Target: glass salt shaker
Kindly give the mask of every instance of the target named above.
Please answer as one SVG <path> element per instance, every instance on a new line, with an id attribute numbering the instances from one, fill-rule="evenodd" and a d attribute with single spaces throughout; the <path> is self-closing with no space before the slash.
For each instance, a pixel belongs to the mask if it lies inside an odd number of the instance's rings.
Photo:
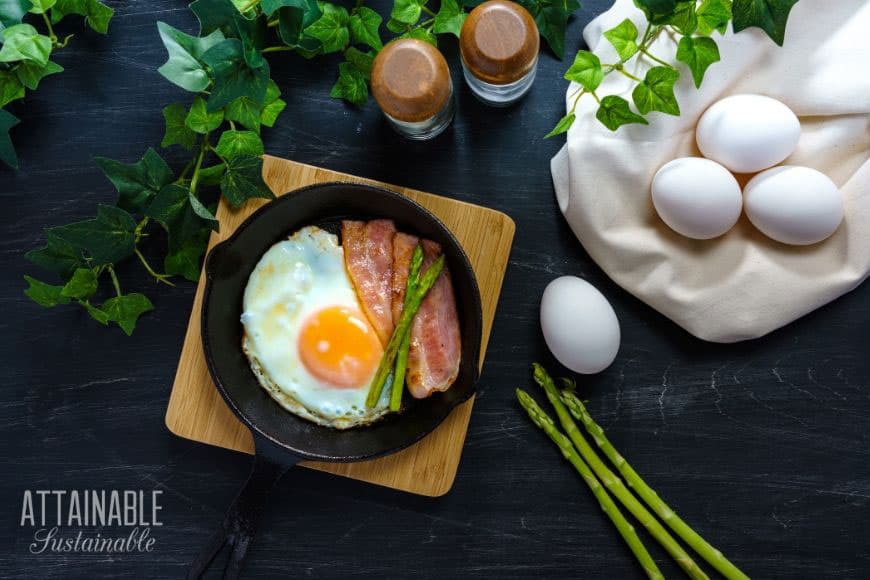
<path id="1" fill-rule="evenodd" d="M 431 139 L 441 133 L 452 121 L 454 114 L 453 88 L 448 66 L 442 54 L 432 44 L 416 39 L 405 38 L 390 42 L 379 52 L 374 61 L 371 76 L 371 88 L 374 97 L 391 126 L 400 134 L 410 139 L 421 140 Z"/>
<path id="2" fill-rule="evenodd" d="M 507 106 L 522 97 L 531 87 L 535 77 L 540 43 L 537 25 L 529 12 L 517 3 L 507 0 L 490 0 L 479 5 L 471 11 L 462 27 L 460 37 L 460 51 L 465 79 L 475 96 L 485 103 L 494 106 Z"/>

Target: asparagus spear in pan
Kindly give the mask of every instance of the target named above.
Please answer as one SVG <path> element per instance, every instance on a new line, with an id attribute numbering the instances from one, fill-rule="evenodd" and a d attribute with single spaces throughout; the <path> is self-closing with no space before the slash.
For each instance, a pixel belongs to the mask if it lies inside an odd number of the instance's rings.
<path id="1" fill-rule="evenodd" d="M 580 431 L 560 398 L 559 392 L 552 379 L 541 365 L 535 363 L 534 368 L 534 379 L 544 390 L 555 410 L 563 428 L 582 456 L 605 486 L 668 552 L 691 578 L 698 580 L 708 579 L 707 575 L 686 551 L 638 499 L 629 491 L 620 478 L 615 475 L 599 457 Z"/>
<path id="2" fill-rule="evenodd" d="M 401 342 L 397 356 L 390 401 L 390 410 L 395 412 L 400 410 L 402 396 L 404 389 L 404 382 L 410 345 L 412 325 L 410 325 Z M 411 258 L 404 302 L 403 311 L 408 308 L 409 301 L 418 288 L 420 271 L 423 259 L 423 248 L 418 244 L 415 248 Z"/>
<path id="3" fill-rule="evenodd" d="M 443 268 L 445 260 L 443 254 L 431 265 L 421 277 L 419 283 L 410 299 L 406 300 L 405 307 L 382 357 L 379 367 L 371 384 L 366 401 L 366 406 L 372 408 L 377 404 L 387 378 L 393 369 L 399 349 L 404 338 L 404 334 L 410 332 L 411 324 L 419 309 L 424 298 L 438 278 Z"/>
<path id="4" fill-rule="evenodd" d="M 578 454 L 569 439 L 559 431 L 552 420 L 524 390 L 516 389 L 516 395 L 521 405 L 526 411 L 533 422 L 546 433 L 559 448 L 563 455 L 574 467 L 579 473 L 595 496 L 603 510 L 611 520 L 639 562 L 650 579 L 663 580 L 663 575 L 641 541 L 634 528 L 626 519 L 589 467 Z"/>
<path id="5" fill-rule="evenodd" d="M 602 428 L 592 419 L 584 405 L 574 393 L 568 390 L 562 390 L 562 400 L 572 415 L 581 422 L 598 447 L 622 475 L 627 483 L 672 530 L 719 572 L 730 580 L 748 580 L 748 576 L 727 559 L 722 553 L 707 542 L 673 511 L 644 481 L 617 451 L 606 437 Z"/>

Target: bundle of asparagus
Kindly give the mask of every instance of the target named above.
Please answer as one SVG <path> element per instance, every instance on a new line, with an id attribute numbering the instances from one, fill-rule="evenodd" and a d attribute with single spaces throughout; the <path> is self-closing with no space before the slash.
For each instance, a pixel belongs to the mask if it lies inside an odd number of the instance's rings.
<path id="1" fill-rule="evenodd" d="M 555 411 L 564 433 L 560 431 L 554 422 L 526 392 L 520 389 L 516 390 L 518 400 L 534 423 L 544 431 L 559 448 L 563 455 L 577 470 L 640 563 L 649 578 L 660 579 L 664 577 L 631 525 L 611 498 L 611 494 L 636 518 L 676 561 L 689 577 L 696 579 L 708 579 L 707 575 L 670 533 L 654 516 L 650 509 L 675 533 L 706 561 L 728 579 L 748 579 L 748 577 L 681 519 L 644 481 L 615 449 L 574 392 L 572 381 L 563 378 L 565 388 L 560 391 L 544 368 L 535 362 L 534 367 L 534 380 L 542 387 Z M 597 446 L 635 492 L 646 504 L 641 503 L 618 476 L 603 462 L 576 424 L 574 419 L 580 421 Z"/>

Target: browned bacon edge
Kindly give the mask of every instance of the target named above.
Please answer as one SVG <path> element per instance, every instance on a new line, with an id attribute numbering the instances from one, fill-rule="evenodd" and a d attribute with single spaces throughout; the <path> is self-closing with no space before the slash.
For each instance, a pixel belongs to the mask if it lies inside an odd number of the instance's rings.
<path id="1" fill-rule="evenodd" d="M 413 322 L 406 379 L 409 392 L 417 399 L 430 396 L 434 391 L 445 391 L 453 384 L 458 374 L 461 357 L 461 337 L 454 293 L 448 268 L 445 266 L 442 273 L 425 298 Z M 421 242 L 424 252 L 423 272 L 441 253 L 441 247 L 428 239 Z M 396 294 L 393 293 L 393 312 L 396 313 Z M 404 266 L 406 280 L 408 266 Z M 398 306 L 401 314 L 401 302 Z"/>
<path id="2" fill-rule="evenodd" d="M 342 222 L 342 245 L 344 249 L 345 265 L 365 313 L 383 345 L 386 346 L 393 332 L 392 290 L 393 240 L 396 230 L 394 223 L 390 220 L 375 220 L 367 222 L 346 220 Z"/>

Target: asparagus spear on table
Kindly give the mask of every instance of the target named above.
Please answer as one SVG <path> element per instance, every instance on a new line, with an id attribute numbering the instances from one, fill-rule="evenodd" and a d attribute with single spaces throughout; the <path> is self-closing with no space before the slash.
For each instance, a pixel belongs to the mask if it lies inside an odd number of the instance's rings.
<path id="1" fill-rule="evenodd" d="M 404 381 L 410 345 L 411 325 L 405 333 L 400 345 L 397 355 L 390 401 L 390 410 L 394 412 L 400 410 L 402 396 L 404 388 Z M 410 299 L 417 290 L 419 282 L 419 275 L 423 259 L 423 248 L 418 244 L 412 254 L 403 306 L 403 312 L 408 306 Z"/>
<path id="2" fill-rule="evenodd" d="M 542 387 L 556 412 L 562 427 L 581 455 L 605 486 L 653 536 L 677 562 L 690 577 L 697 580 L 709 579 L 707 575 L 685 550 L 650 512 L 625 486 L 622 481 L 606 466 L 580 431 L 560 398 L 560 394 L 552 379 L 541 365 L 534 363 L 534 380 Z"/>
<path id="3" fill-rule="evenodd" d="M 557 429 L 553 421 L 526 392 L 520 389 L 516 389 L 516 395 L 521 405 L 526 411 L 533 422 L 546 433 L 559 448 L 563 455 L 577 470 L 597 499 L 602 509 L 609 517 L 639 562 L 650 579 L 664 579 L 663 575 L 641 541 L 634 528 L 626 519 L 589 467 L 578 454 L 569 439 Z"/>
<path id="4" fill-rule="evenodd" d="M 606 437 L 602 428 L 594 421 L 584 405 L 574 393 L 567 389 L 562 391 L 561 399 L 572 415 L 581 422 L 598 447 L 622 475 L 627 483 L 674 532 L 718 571 L 728 579 L 748 580 L 748 576 L 727 559 L 722 553 L 707 542 L 673 511 L 644 481 L 617 451 Z"/>
<path id="5" fill-rule="evenodd" d="M 365 405 L 370 408 L 374 407 L 380 398 L 385 382 L 393 369 L 395 361 L 404 338 L 404 334 L 410 332 L 413 319 L 416 315 L 425 296 L 437 280 L 444 266 L 445 259 L 443 254 L 431 265 L 421 277 L 410 299 L 406 300 L 404 309 L 382 357 L 374 378 L 370 386 Z M 415 252 L 419 249 L 419 245 Z"/>

